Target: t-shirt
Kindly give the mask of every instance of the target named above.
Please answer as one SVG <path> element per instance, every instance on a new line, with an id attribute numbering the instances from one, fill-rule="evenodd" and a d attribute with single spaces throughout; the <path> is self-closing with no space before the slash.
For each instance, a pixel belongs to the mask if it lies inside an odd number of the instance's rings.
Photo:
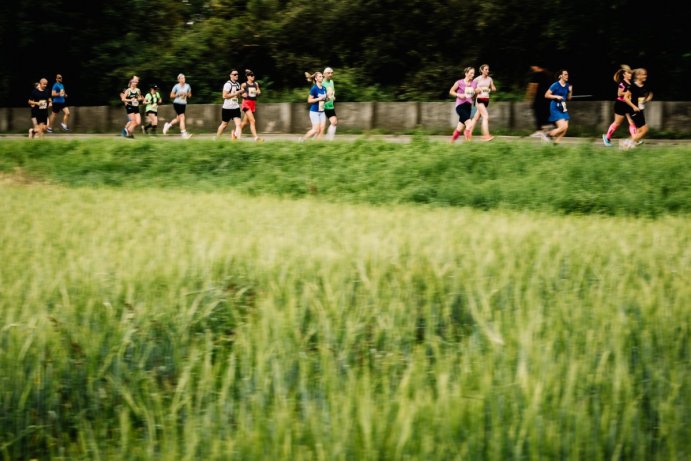
<path id="1" fill-rule="evenodd" d="M 64 89 L 64 85 L 61 83 L 57 82 L 55 82 L 51 90 L 59 95 L 61 91 L 65 90 Z M 53 97 L 53 102 L 59 104 L 64 104 L 65 102 L 65 97 L 63 96 L 57 96 Z"/>
<path id="2" fill-rule="evenodd" d="M 233 96 L 235 97 L 224 99 L 223 102 L 223 109 L 236 109 L 240 107 L 239 100 L 237 96 Z M 224 84 L 223 92 L 231 93 L 239 91 L 241 87 L 240 83 L 229 80 Z"/>
<path id="3" fill-rule="evenodd" d="M 631 95 L 631 99 L 632 103 L 637 105 L 640 110 L 644 110 L 645 106 L 645 100 L 649 94 L 650 90 L 648 86 L 644 83 L 643 86 L 639 86 L 635 83 L 630 86 Z"/>
<path id="4" fill-rule="evenodd" d="M 334 80 L 323 80 L 322 84 L 326 89 L 328 99 L 325 103 L 324 108 L 329 110 L 333 110 L 334 108 L 333 96 L 335 95 Z"/>
<path id="5" fill-rule="evenodd" d="M 191 86 L 186 83 L 182 85 L 179 84 L 175 84 L 171 92 L 175 94 L 176 96 L 174 99 L 173 103 L 178 104 L 187 104 L 187 98 L 189 93 L 191 93 Z"/>
<path id="6" fill-rule="evenodd" d="M 457 80 L 457 91 L 456 106 L 466 103 L 472 104 L 474 100 L 476 84 L 475 81 L 468 83 L 465 79 Z"/>
<path id="7" fill-rule="evenodd" d="M 554 95 L 562 96 L 563 100 L 550 100 L 552 105 L 551 107 L 561 111 L 562 112 L 566 112 L 566 103 L 571 86 L 568 82 L 563 87 L 559 81 L 558 81 L 552 84 L 549 88 L 553 96 Z"/>
<path id="8" fill-rule="evenodd" d="M 39 88 L 34 88 L 31 93 L 30 98 L 31 101 L 37 102 L 40 104 L 32 106 L 32 112 L 42 110 L 46 110 L 48 107 L 48 103 L 51 98 L 51 94 L 50 90 L 46 87 L 42 92 Z"/>
<path id="9" fill-rule="evenodd" d="M 323 85 L 321 88 L 315 84 L 310 90 L 309 95 L 314 98 L 318 98 L 320 96 L 327 96 L 327 90 Z M 311 112 L 323 112 L 325 109 L 325 102 L 326 101 L 322 100 L 311 104 L 310 109 Z"/>
<path id="10" fill-rule="evenodd" d="M 552 78 L 549 72 L 544 70 L 542 71 L 534 72 L 531 77 L 530 83 L 537 84 L 537 88 L 533 105 L 535 105 L 549 101 L 544 98 L 545 93 L 549 88 L 552 82 Z"/>

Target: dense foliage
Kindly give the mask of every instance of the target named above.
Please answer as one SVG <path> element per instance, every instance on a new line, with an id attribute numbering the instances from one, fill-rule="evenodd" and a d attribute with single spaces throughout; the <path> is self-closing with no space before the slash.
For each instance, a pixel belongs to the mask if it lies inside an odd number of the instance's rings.
<path id="1" fill-rule="evenodd" d="M 133 73 L 142 76 L 144 84 L 155 81 L 164 88 L 172 87 L 179 72 L 185 72 L 195 91 L 194 102 L 214 102 L 231 68 L 252 68 L 266 89 L 264 99 L 291 99 L 292 89 L 305 87 L 303 72 L 334 66 L 342 100 L 413 99 L 424 100 L 445 98 L 449 88 L 464 67 L 490 63 L 500 94 L 519 96 L 526 85 L 529 66 L 540 61 L 553 70 L 568 67 L 576 92 L 604 99 L 613 97 L 611 76 L 621 62 L 648 68 L 657 99 L 688 100 L 684 78 L 691 72 L 691 54 L 680 15 L 672 8 L 649 8 L 642 24 L 641 10 L 628 0 L 567 2 L 475 0 L 320 1 L 294 0 L 132 0 L 126 4 L 101 1 L 82 3 L 65 0 L 44 3 L 18 0 L 0 16 L 0 52 L 0 105 L 23 105 L 33 82 L 62 72 L 73 105 L 101 105 L 116 102 L 118 93 Z"/>

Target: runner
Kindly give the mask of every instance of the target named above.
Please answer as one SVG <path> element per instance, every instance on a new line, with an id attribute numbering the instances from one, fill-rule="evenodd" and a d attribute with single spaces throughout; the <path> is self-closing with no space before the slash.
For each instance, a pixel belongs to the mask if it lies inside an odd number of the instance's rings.
<path id="1" fill-rule="evenodd" d="M 653 99 L 653 95 L 646 83 L 647 79 L 647 70 L 643 68 L 638 68 L 633 71 L 634 81 L 631 87 L 631 99 L 637 106 L 639 110 L 632 113 L 631 117 L 636 128 L 636 133 L 622 146 L 627 149 L 635 147 L 643 143 L 642 139 L 648 134 L 649 128 L 646 121 L 644 112 L 646 104 Z"/>
<path id="2" fill-rule="evenodd" d="M 146 116 L 148 122 L 146 126 L 142 126 L 142 130 L 144 134 L 149 134 L 149 129 L 155 136 L 158 123 L 158 106 L 163 102 L 156 83 L 152 83 L 147 94 L 144 99 Z"/>
<path id="3" fill-rule="evenodd" d="M 33 89 L 29 98 L 28 103 L 31 108 L 31 116 L 36 119 L 36 128 L 29 129 L 29 138 L 42 137 L 47 129 L 48 112 L 52 104 L 51 95 L 51 91 L 47 89 L 48 83 L 47 78 L 41 78 L 37 86 Z"/>
<path id="4" fill-rule="evenodd" d="M 303 141 L 315 136 L 317 140 L 323 136 L 326 122 L 325 105 L 328 99 L 327 88 L 323 85 L 324 75 L 320 72 L 310 74 L 306 72 L 305 74 L 308 81 L 314 83 L 309 92 L 307 102 L 310 106 L 309 114 L 312 127 L 299 141 Z"/>
<path id="5" fill-rule="evenodd" d="M 254 73 L 249 69 L 245 69 L 246 82 L 241 84 L 242 94 L 243 99 L 241 109 L 244 114 L 241 124 L 240 129 L 237 134 L 240 136 L 243 129 L 249 123 L 251 132 L 254 137 L 255 142 L 260 142 L 264 140 L 257 135 L 255 114 L 256 110 L 256 103 L 257 97 L 262 93 L 258 83 L 256 83 Z"/>
<path id="6" fill-rule="evenodd" d="M 180 127 L 181 136 L 186 139 L 190 138 L 192 135 L 188 133 L 186 129 L 185 116 L 187 101 L 192 95 L 191 86 L 186 83 L 186 78 L 184 74 L 180 73 L 177 77 L 178 82 L 171 90 L 170 96 L 173 100 L 173 106 L 177 116 L 169 122 L 164 123 L 163 134 L 166 135 L 171 127 L 178 123 L 179 123 Z"/>
<path id="7" fill-rule="evenodd" d="M 559 143 L 568 130 L 570 117 L 567 110 L 567 101 L 571 99 L 573 90 L 572 85 L 568 83 L 569 77 L 568 71 L 564 69 L 559 72 L 559 79 L 551 85 L 545 94 L 545 98 L 551 101 L 550 106 L 550 114 L 549 121 L 555 123 L 556 127 L 546 134 L 548 140 L 555 143 Z"/>
<path id="8" fill-rule="evenodd" d="M 323 72 L 324 78 L 322 85 L 327 89 L 327 100 L 324 105 L 326 118 L 329 120 L 329 126 L 327 129 L 327 134 L 326 138 L 329 140 L 334 140 L 338 122 L 335 109 L 334 102 L 336 98 L 333 77 L 333 69 L 330 67 L 326 67 Z"/>
<path id="9" fill-rule="evenodd" d="M 471 114 L 475 92 L 476 85 L 474 81 L 475 69 L 472 67 L 466 67 L 464 70 L 464 79 L 456 81 L 450 89 L 449 94 L 457 99 L 455 109 L 459 117 L 457 126 L 452 135 L 451 142 L 453 144 L 463 131 L 466 140 L 470 141 L 472 137 L 472 131 L 473 127 Z"/>
<path id="10" fill-rule="evenodd" d="M 63 83 L 63 78 L 61 74 L 56 74 L 56 81 L 52 88 L 51 94 L 53 102 L 52 109 L 49 118 L 47 130 L 50 134 L 53 131 L 52 126 L 57 114 L 62 111 L 63 113 L 63 119 L 60 125 L 63 131 L 70 131 L 67 124 L 70 116 L 70 112 L 66 102 L 67 94 L 65 91 Z"/>
<path id="11" fill-rule="evenodd" d="M 622 65 L 614 75 L 613 79 L 618 86 L 617 93 L 617 98 L 614 104 L 614 121 L 609 127 L 607 133 L 602 135 L 602 139 L 605 146 L 609 147 L 612 145 L 611 138 L 626 117 L 629 124 L 629 131 L 632 137 L 635 136 L 636 128 L 631 116 L 632 113 L 639 111 L 638 107 L 631 101 L 631 85 L 632 69 L 627 65 Z"/>
<path id="12" fill-rule="evenodd" d="M 135 75 L 129 82 L 129 86 L 121 92 L 120 97 L 125 106 L 128 121 L 121 132 L 121 136 L 128 138 L 134 138 L 133 133 L 137 126 L 141 125 L 141 117 L 139 109 L 139 104 L 143 99 L 141 91 L 138 87 L 139 77 Z"/>
<path id="13" fill-rule="evenodd" d="M 531 103 L 531 107 L 534 115 L 536 131 L 530 137 L 539 137 L 544 139 L 546 131 L 554 127 L 549 121 L 550 107 L 550 101 L 544 98 L 544 95 L 552 83 L 552 75 L 547 69 L 540 65 L 531 65 L 532 74 L 526 92 L 525 99 Z"/>
<path id="14" fill-rule="evenodd" d="M 474 83 L 476 86 L 476 107 L 477 109 L 472 120 L 472 126 L 475 126 L 480 117 L 482 117 L 481 127 L 482 133 L 482 137 L 484 141 L 490 141 L 494 138 L 489 134 L 489 120 L 488 109 L 490 96 L 490 92 L 497 92 L 492 77 L 489 76 L 489 65 L 484 64 L 479 67 L 481 75 L 474 79 Z"/>
<path id="15" fill-rule="evenodd" d="M 234 127 L 231 131 L 231 139 L 234 141 L 241 136 L 241 114 L 239 101 L 238 97 L 242 94 L 241 86 L 238 82 L 239 77 L 239 73 L 236 69 L 232 69 L 229 75 L 229 79 L 224 85 L 222 91 L 223 104 L 221 114 L 222 121 L 217 130 L 216 137 L 218 139 L 226 129 L 231 119 L 234 121 Z"/>

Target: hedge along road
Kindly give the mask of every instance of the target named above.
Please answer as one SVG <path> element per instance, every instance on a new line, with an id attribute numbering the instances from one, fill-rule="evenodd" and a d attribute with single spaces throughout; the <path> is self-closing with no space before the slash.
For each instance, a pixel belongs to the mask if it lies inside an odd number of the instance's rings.
<path id="1" fill-rule="evenodd" d="M 210 133 L 195 134 L 189 139 L 182 138 L 179 134 L 169 135 L 135 135 L 135 138 L 124 138 L 118 134 L 71 133 L 48 133 L 41 139 L 33 139 L 31 142 L 57 140 L 119 139 L 123 142 L 135 142 L 143 140 L 194 142 L 196 140 L 205 140 L 210 141 L 215 139 L 215 135 Z M 417 135 L 348 134 L 337 135 L 334 141 L 351 142 L 362 140 L 383 141 L 395 143 L 410 143 Z M 608 148 L 603 145 L 600 138 L 580 137 L 564 137 L 560 143 L 569 145 L 588 144 L 600 145 L 603 149 L 617 149 L 618 143 L 628 138 L 618 138 L 613 140 L 613 146 Z M 493 140 L 488 143 L 504 142 L 521 142 L 539 144 L 547 144 L 539 138 L 528 136 L 494 136 Z M 691 145 L 691 139 L 651 139 L 644 139 L 644 146 L 660 146 Z M 265 142 L 288 141 L 299 142 L 302 134 L 260 134 Z M 448 143 L 451 135 L 422 135 L 422 137 L 434 142 Z M 0 141 L 14 139 L 28 139 L 28 134 L 0 134 Z M 229 134 L 225 133 L 217 142 L 232 142 Z M 251 136 L 244 136 L 239 142 L 255 142 Z M 469 142 L 474 143 L 487 143 L 478 136 Z M 469 141 L 458 139 L 454 145 L 463 145 Z M 317 142 L 332 142 L 324 140 L 317 141 L 310 140 L 306 143 Z"/>

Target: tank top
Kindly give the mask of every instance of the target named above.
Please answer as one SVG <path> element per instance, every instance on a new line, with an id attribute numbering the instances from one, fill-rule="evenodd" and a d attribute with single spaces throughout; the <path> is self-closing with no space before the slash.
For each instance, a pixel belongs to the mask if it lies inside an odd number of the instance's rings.
<path id="1" fill-rule="evenodd" d="M 245 88 L 245 92 L 243 97 L 248 100 L 256 100 L 257 98 L 257 91 L 258 85 L 255 83 L 246 83 Z"/>

